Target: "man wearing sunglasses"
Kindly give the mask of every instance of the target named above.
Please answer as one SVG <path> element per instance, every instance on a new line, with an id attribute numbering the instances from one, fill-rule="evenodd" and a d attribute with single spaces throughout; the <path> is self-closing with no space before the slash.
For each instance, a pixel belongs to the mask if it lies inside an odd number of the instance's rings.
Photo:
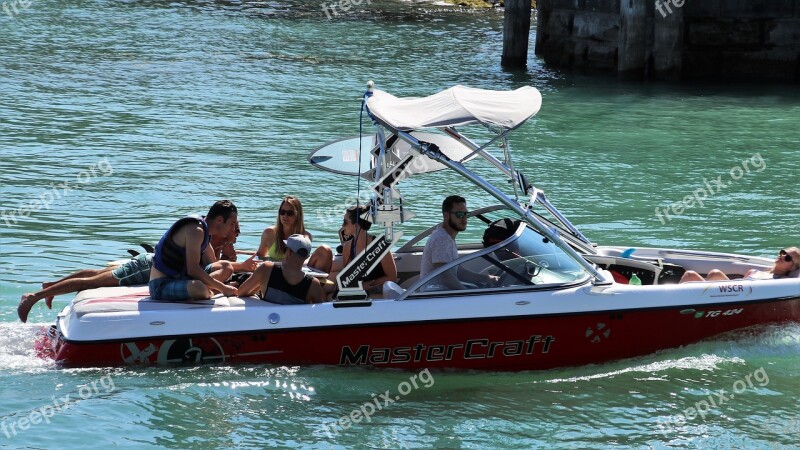
<path id="1" fill-rule="evenodd" d="M 763 271 L 755 269 L 748 270 L 744 275 L 743 279 L 755 280 L 788 278 L 800 276 L 800 250 L 796 247 L 789 247 L 779 251 L 772 268 L 767 271 Z M 729 280 L 729 276 L 717 269 L 712 269 L 705 278 L 694 271 L 687 271 L 680 280 L 680 283 L 694 281 L 720 281 Z"/>
<path id="2" fill-rule="evenodd" d="M 440 266 L 447 264 L 458 258 L 458 252 L 456 242 L 456 238 L 459 232 L 466 230 L 468 212 L 465 199 L 457 194 L 446 197 L 442 204 L 443 221 L 432 233 L 429 237 L 423 251 L 420 274 L 420 278 L 423 278 Z M 433 283 L 437 286 L 434 290 L 467 289 L 459 277 L 473 283 L 490 283 L 497 280 L 497 276 L 483 275 L 455 267 L 437 276 Z"/>

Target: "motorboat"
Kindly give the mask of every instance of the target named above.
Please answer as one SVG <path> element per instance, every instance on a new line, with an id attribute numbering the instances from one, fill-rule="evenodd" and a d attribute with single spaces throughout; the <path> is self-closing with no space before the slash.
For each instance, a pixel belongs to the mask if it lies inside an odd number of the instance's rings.
<path id="1" fill-rule="evenodd" d="M 217 297 L 202 301 L 160 302 L 149 299 L 147 286 L 103 288 L 80 292 L 57 316 L 55 324 L 41 334 L 36 345 L 41 354 L 66 367 L 162 364 L 249 363 L 391 367 L 403 369 L 444 368 L 508 371 L 537 370 L 598 363 L 649 354 L 747 327 L 800 320 L 800 277 L 762 280 L 738 279 L 750 269 L 769 270 L 773 261 L 764 258 L 708 251 L 598 245 L 585 236 L 514 165 L 507 136 L 538 112 L 543 98 L 535 88 L 527 86 L 511 91 L 493 91 L 456 86 L 424 98 L 399 98 L 369 85 L 362 102 L 363 111 L 375 128 L 374 133 L 338 140 L 320 147 L 308 157 L 313 166 L 332 172 L 372 180 L 369 220 L 384 232 L 338 274 L 339 294 L 331 302 L 303 305 L 278 305 L 253 297 Z M 476 188 L 470 199 L 484 191 L 497 205 L 470 211 L 470 226 L 487 226 L 499 220 L 514 219 L 509 235 L 495 244 L 459 238 L 457 259 L 420 278 L 420 266 L 424 245 L 433 227 L 410 239 L 392 251 L 399 271 L 397 283 L 386 283 L 381 296 L 368 295 L 360 281 L 381 256 L 401 242 L 403 224 L 415 219 L 398 187 L 409 177 L 422 177 L 430 171 L 446 171 L 470 181 Z M 486 283 L 464 283 L 463 289 L 452 289 L 436 282 L 446 270 L 495 275 Z M 730 281 L 677 283 L 687 269 L 704 274 L 718 268 L 730 276 Z M 468 168 L 481 163 L 492 169 L 498 179 L 490 181 Z M 462 129 L 476 130 L 487 142 L 479 144 L 462 133 Z"/>

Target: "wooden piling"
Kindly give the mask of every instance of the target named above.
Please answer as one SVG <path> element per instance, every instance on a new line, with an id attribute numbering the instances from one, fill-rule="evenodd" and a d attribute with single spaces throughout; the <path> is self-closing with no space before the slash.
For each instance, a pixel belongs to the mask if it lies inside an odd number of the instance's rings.
<path id="1" fill-rule="evenodd" d="M 544 51 L 545 43 L 548 37 L 548 33 L 547 28 L 549 24 L 550 15 L 553 8 L 552 0 L 539 0 L 536 2 L 537 30 L 536 34 L 535 53 L 537 55 L 543 55 Z"/>
<path id="2" fill-rule="evenodd" d="M 647 21 L 645 0 L 620 0 L 620 24 L 618 44 L 618 61 L 617 70 L 620 77 L 628 79 L 643 79 L 645 74 L 646 60 L 646 29 Z"/>
<path id="3" fill-rule="evenodd" d="M 672 14 L 665 14 L 655 11 L 654 20 L 653 63 L 653 79 L 675 81 L 680 79 L 683 58 L 684 8 L 673 8 Z"/>
<path id="4" fill-rule="evenodd" d="M 530 29 L 531 15 L 531 0 L 505 0 L 504 24 L 503 33 L 503 50 L 501 60 L 501 66 L 505 68 L 514 69 L 522 69 L 526 68 Z"/>

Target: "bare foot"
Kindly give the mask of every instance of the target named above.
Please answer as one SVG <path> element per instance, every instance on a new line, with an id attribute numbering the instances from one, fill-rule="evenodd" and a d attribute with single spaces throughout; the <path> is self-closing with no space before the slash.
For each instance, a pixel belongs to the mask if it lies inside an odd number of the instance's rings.
<path id="1" fill-rule="evenodd" d="M 23 295 L 18 306 L 18 315 L 20 319 L 23 323 L 27 322 L 28 315 L 34 304 L 38 301 L 32 293 L 28 293 Z"/>
<path id="2" fill-rule="evenodd" d="M 52 309 L 52 304 L 54 297 L 55 296 L 50 296 L 45 298 L 46 300 L 46 304 L 49 309 Z M 43 282 L 42 285 L 43 290 L 57 283 L 55 282 Z"/>

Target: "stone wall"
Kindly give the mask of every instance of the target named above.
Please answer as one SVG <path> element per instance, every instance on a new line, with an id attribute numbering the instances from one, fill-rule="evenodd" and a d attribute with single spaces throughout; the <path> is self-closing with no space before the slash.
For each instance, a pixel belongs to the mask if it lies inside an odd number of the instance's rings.
<path id="1" fill-rule="evenodd" d="M 681 79 L 778 80 L 800 83 L 800 0 L 657 0 L 539 0 L 536 45 L 535 50 L 548 64 L 587 71 L 615 72 L 626 78 Z"/>

